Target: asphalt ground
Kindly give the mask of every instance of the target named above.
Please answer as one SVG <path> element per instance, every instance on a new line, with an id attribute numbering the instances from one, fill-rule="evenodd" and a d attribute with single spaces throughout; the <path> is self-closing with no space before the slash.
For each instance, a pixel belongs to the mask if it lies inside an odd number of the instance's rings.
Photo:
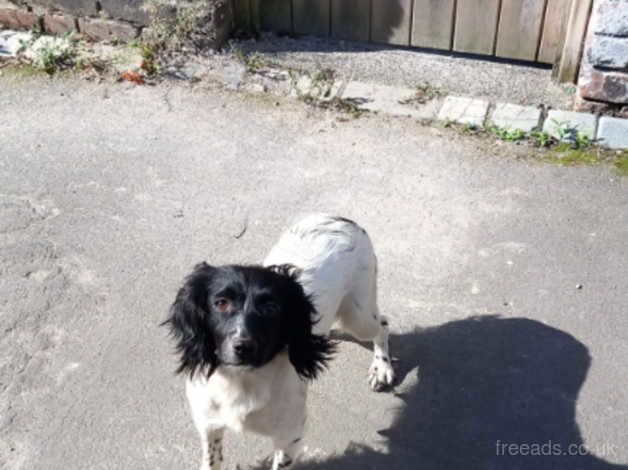
<path id="1" fill-rule="evenodd" d="M 300 468 L 565 469 L 625 468 L 628 461 L 627 286 L 628 182 L 607 166 L 564 168 L 526 158 L 525 149 L 509 145 L 490 145 L 452 131 L 379 116 L 350 119 L 297 102 L 166 83 L 155 87 L 89 83 L 71 79 L 24 78 L 6 73 L 0 78 L 0 399 L 0 467 L 10 469 L 188 469 L 197 467 L 200 449 L 184 398 L 182 379 L 174 375 L 175 356 L 162 322 L 182 278 L 195 263 L 260 262 L 291 217 L 318 209 L 355 219 L 370 232 L 380 263 L 379 293 L 381 311 L 390 318 L 399 383 L 391 393 L 372 393 L 365 382 L 371 354 L 365 346 L 345 340 L 329 371 L 310 388 L 307 448 Z M 227 435 L 227 469 L 256 463 L 270 453 L 269 443 L 254 436 Z"/>

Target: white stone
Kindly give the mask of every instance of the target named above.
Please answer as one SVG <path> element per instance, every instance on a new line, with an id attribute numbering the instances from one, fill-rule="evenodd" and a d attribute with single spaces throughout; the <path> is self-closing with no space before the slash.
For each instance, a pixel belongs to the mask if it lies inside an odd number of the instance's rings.
<path id="1" fill-rule="evenodd" d="M 342 94 L 342 99 L 348 100 L 354 103 L 359 109 L 392 115 L 413 117 L 419 119 L 433 119 L 436 114 L 440 100 L 433 100 L 421 105 L 411 102 L 416 96 L 416 90 L 402 87 L 396 87 L 351 81 L 346 86 Z"/>
<path id="2" fill-rule="evenodd" d="M 438 115 L 438 119 L 442 121 L 449 121 L 476 127 L 483 127 L 488 111 L 489 103 L 483 100 L 470 98 L 450 96 L 446 98 L 444 103 Z"/>
<path id="3" fill-rule="evenodd" d="M 233 62 L 226 65 L 220 72 L 220 77 L 223 82 L 228 89 L 234 90 L 238 89 L 241 84 L 246 76 L 247 70 L 245 66 L 239 63 Z"/>
<path id="4" fill-rule="evenodd" d="M 497 103 L 494 111 L 491 117 L 491 121 L 496 127 L 513 130 L 521 130 L 528 133 L 538 127 L 541 119 L 541 110 L 535 107 L 529 106 L 523 106 L 507 103 Z"/>
<path id="5" fill-rule="evenodd" d="M 263 84 L 259 83 L 247 83 L 243 86 L 244 90 L 252 93 L 263 93 L 267 91 L 265 86 Z"/>
<path id="6" fill-rule="evenodd" d="M 573 112 L 569 111 L 552 110 L 548 112 L 548 116 L 544 123 L 543 130 L 559 140 L 560 136 L 559 130 L 574 130 L 585 135 L 590 139 L 594 139 L 596 134 L 596 129 L 597 119 L 595 115 L 586 113 Z"/>
<path id="7" fill-rule="evenodd" d="M 18 32 L 9 30 L 0 31 L 0 56 L 9 57 L 15 57 L 22 48 L 31 41 L 33 35 L 29 32 Z"/>
<path id="8" fill-rule="evenodd" d="M 601 145 L 613 149 L 628 149 L 628 119 L 608 117 L 601 117 L 599 123 L 597 137 Z"/>

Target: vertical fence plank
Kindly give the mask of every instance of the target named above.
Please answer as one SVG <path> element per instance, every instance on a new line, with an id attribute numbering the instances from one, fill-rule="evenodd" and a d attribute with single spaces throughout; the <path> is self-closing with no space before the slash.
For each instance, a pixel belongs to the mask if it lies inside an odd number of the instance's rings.
<path id="1" fill-rule="evenodd" d="M 233 0 L 234 16 L 234 21 L 236 28 L 242 30 L 246 31 L 250 30 L 251 26 L 251 21 L 249 8 L 250 4 L 249 0 Z"/>
<path id="2" fill-rule="evenodd" d="M 263 0 L 249 0 L 250 8 L 250 20 L 252 27 L 253 31 L 261 31 L 261 9 L 260 2 Z"/>
<path id="3" fill-rule="evenodd" d="M 260 6 L 259 5 L 261 28 L 264 30 L 279 33 L 288 33 L 292 32 L 291 5 L 291 0 L 262 0 Z"/>
<path id="4" fill-rule="evenodd" d="M 457 5 L 455 28 L 454 51 L 491 55 L 493 50 L 499 6 L 500 4 L 499 0 L 458 0 Z"/>
<path id="5" fill-rule="evenodd" d="M 575 82 L 577 77 L 581 59 L 587 27 L 591 14 L 592 4 L 592 0 L 574 0 L 571 4 L 565 40 L 559 61 L 557 65 L 556 74 L 558 81 L 562 83 L 567 82 Z"/>
<path id="6" fill-rule="evenodd" d="M 309 34 L 321 36 L 327 36 L 330 34 L 329 30 L 330 0 L 293 0 L 293 9 L 294 31 L 301 34 Z"/>
<path id="7" fill-rule="evenodd" d="M 541 43 L 537 61 L 544 63 L 549 63 L 553 64 L 556 60 L 560 49 L 564 41 L 569 14 L 570 5 L 572 0 L 548 0 L 544 25 L 543 28 Z"/>
<path id="8" fill-rule="evenodd" d="M 545 9 L 545 0 L 510 0 L 503 2 L 499 21 L 496 50 L 496 56 L 513 59 L 528 60 L 532 61 L 536 59 L 536 54 L 540 39 L 542 21 Z"/>
<path id="9" fill-rule="evenodd" d="M 334 38 L 364 41 L 369 40 L 370 32 L 370 0 L 332 0 L 331 34 Z"/>
<path id="10" fill-rule="evenodd" d="M 411 45 L 419 47 L 423 47 L 449 50 L 451 46 L 451 40 L 454 16 L 455 0 L 415 0 L 413 16 L 413 23 Z"/>
<path id="11" fill-rule="evenodd" d="M 412 12 L 412 0 L 372 0 L 371 40 L 376 42 L 409 46 L 410 40 L 411 12 Z"/>

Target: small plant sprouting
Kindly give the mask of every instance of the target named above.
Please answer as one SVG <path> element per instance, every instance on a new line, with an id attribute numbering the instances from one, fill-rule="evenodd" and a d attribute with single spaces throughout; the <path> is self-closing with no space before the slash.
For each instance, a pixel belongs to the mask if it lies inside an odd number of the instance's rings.
<path id="1" fill-rule="evenodd" d="M 145 0 L 141 8 L 149 15 L 149 25 L 142 31 L 142 42 L 153 50 L 160 56 L 165 56 L 184 49 L 201 49 L 213 43 L 218 34 L 213 20 L 221 8 L 226 4 L 227 0 Z"/>
<path id="2" fill-rule="evenodd" d="M 524 140 L 528 138 L 528 134 L 524 131 L 520 129 L 503 128 L 493 125 L 489 125 L 488 130 L 494 134 L 497 138 L 504 141 L 513 142 Z"/>
<path id="3" fill-rule="evenodd" d="M 569 144 L 574 149 L 585 149 L 591 146 L 592 142 L 588 135 L 578 130 L 576 126 L 572 126 L 567 122 L 559 122 L 553 119 L 552 121 L 556 127 L 556 132 L 558 136 L 558 141 Z"/>
<path id="4" fill-rule="evenodd" d="M 532 141 L 537 147 L 546 148 L 551 146 L 555 144 L 556 140 L 548 133 L 544 131 L 533 131 L 530 135 Z"/>
<path id="5" fill-rule="evenodd" d="M 618 173 L 623 176 L 628 176 L 628 150 L 624 150 L 619 152 L 615 160 L 614 165 Z"/>
<path id="6" fill-rule="evenodd" d="M 350 99 L 342 98 L 337 98 L 331 101 L 331 103 L 336 110 L 346 113 L 350 114 L 354 119 L 361 117 L 366 111 L 360 108 L 358 104 L 354 100 Z"/>
<path id="7" fill-rule="evenodd" d="M 35 67 L 44 71 L 49 74 L 53 74 L 61 69 L 73 66 L 76 61 L 77 49 L 71 32 L 62 37 L 40 36 L 22 45 L 23 49 L 23 56 Z"/>
<path id="8" fill-rule="evenodd" d="M 331 97 L 335 78 L 335 70 L 328 68 L 319 70 L 311 79 L 310 88 L 308 95 L 316 99 L 326 99 Z"/>
<path id="9" fill-rule="evenodd" d="M 246 54 L 242 49 L 233 47 L 233 52 L 237 60 L 245 66 L 249 72 L 257 72 L 264 68 L 267 64 L 263 56 L 256 52 Z"/>
<path id="10" fill-rule="evenodd" d="M 139 49 L 142 59 L 141 68 L 148 76 L 152 76 L 156 75 L 159 71 L 159 63 L 157 59 L 157 53 L 155 49 L 146 44 L 140 44 Z"/>
<path id="11" fill-rule="evenodd" d="M 438 88 L 433 86 L 428 83 L 424 83 L 416 87 L 414 96 L 404 100 L 400 101 L 400 104 L 425 104 L 430 101 L 439 98 L 443 97 L 447 95 L 447 93 Z"/>

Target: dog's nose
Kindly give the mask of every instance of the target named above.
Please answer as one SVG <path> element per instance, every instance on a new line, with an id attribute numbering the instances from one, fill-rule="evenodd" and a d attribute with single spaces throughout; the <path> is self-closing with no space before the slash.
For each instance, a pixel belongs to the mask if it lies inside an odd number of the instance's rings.
<path id="1" fill-rule="evenodd" d="M 247 338 L 241 338 L 234 341 L 233 349 L 237 356 L 242 359 L 249 358 L 254 355 L 255 349 L 255 344 L 251 339 Z"/>

